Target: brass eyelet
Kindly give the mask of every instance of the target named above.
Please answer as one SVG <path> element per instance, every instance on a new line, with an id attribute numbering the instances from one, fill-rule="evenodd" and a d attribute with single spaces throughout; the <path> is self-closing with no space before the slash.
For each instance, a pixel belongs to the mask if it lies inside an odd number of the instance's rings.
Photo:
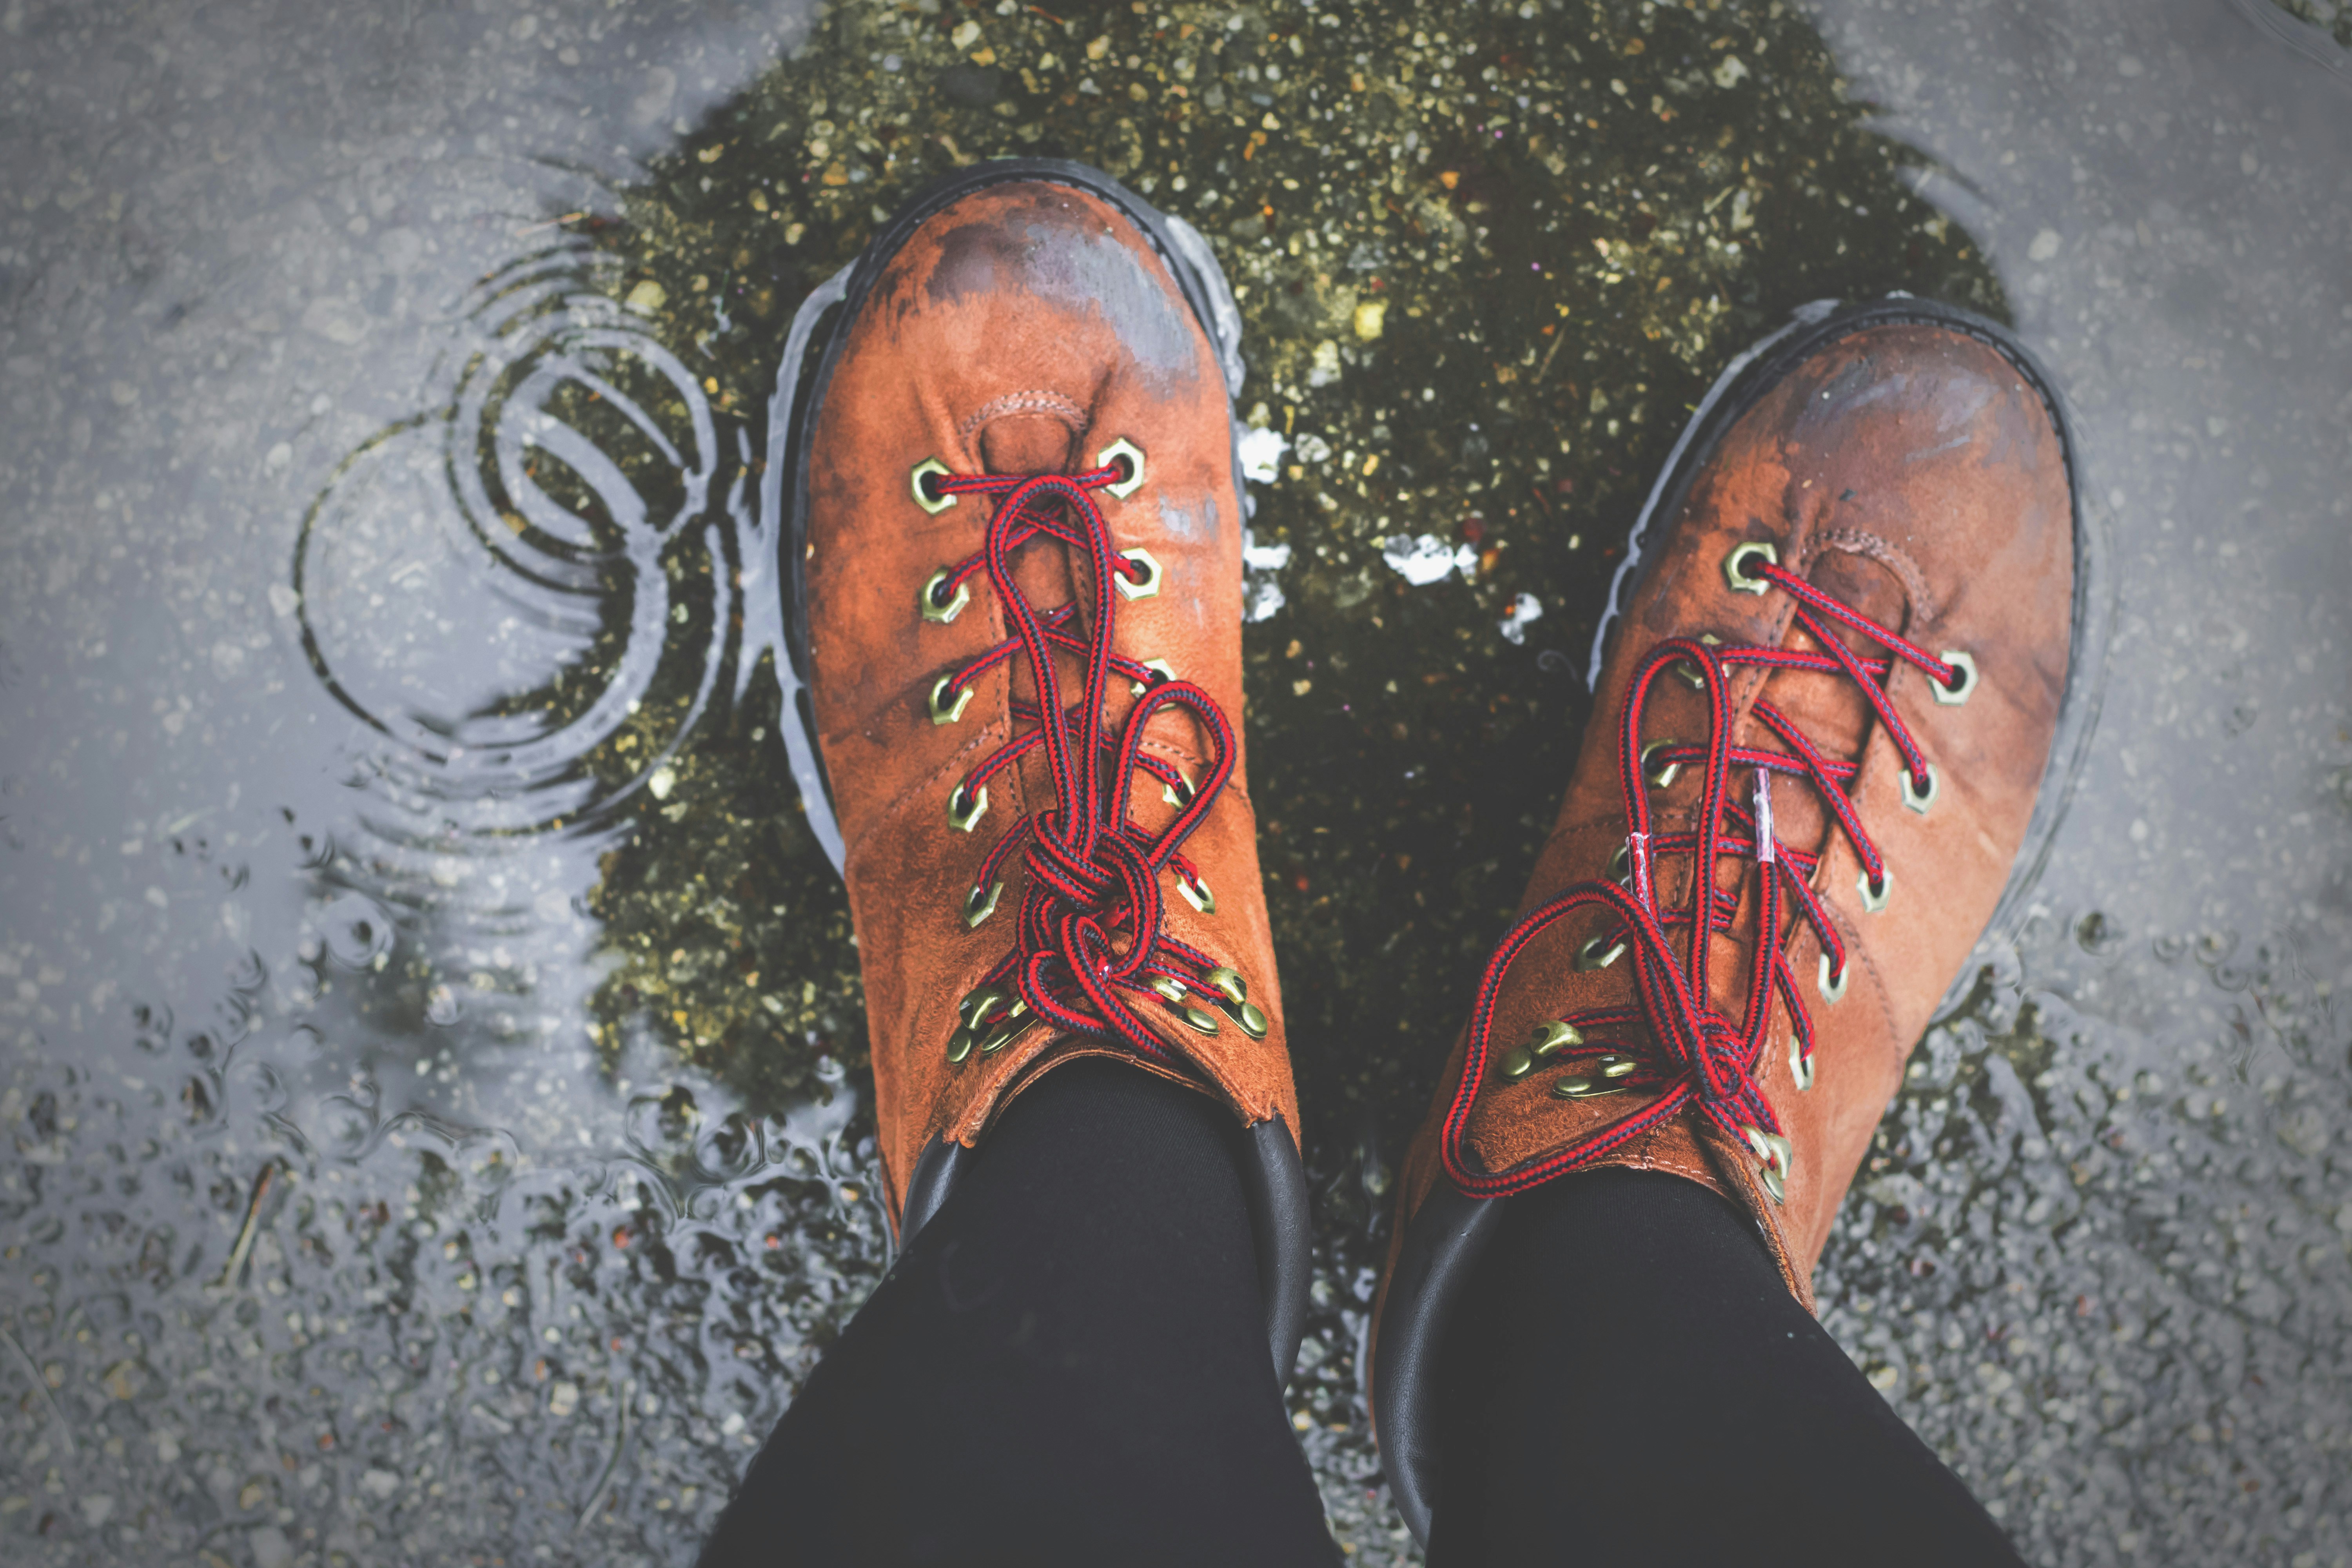
<path id="1" fill-rule="evenodd" d="M 1743 569 L 1748 559 L 1760 557 L 1769 563 L 1778 565 L 1777 547 L 1769 541 L 1748 541 L 1737 545 L 1725 556 L 1723 573 L 1730 587 L 1736 592 L 1762 595 L 1772 586 L 1767 579 L 1748 576 Z"/>
<path id="2" fill-rule="evenodd" d="M 977 1030 L 994 1021 L 1015 999 L 997 985 L 983 985 L 969 993 L 959 1005 L 959 1016 L 967 1026 Z"/>
<path id="3" fill-rule="evenodd" d="M 1247 985 L 1244 977 L 1230 967 L 1218 966 L 1203 976 L 1203 982 L 1221 1000 L 1223 1010 L 1252 1040 L 1264 1039 L 1270 1027 L 1270 1021 L 1263 1010 L 1247 999 Z"/>
<path id="4" fill-rule="evenodd" d="M 1008 1018 L 989 1033 L 979 1044 L 980 1053 L 984 1056 L 997 1053 L 1020 1037 L 1029 1026 L 1031 1021 L 1017 1021 Z"/>
<path id="5" fill-rule="evenodd" d="M 1683 745 L 1684 742 L 1676 738 L 1667 737 L 1649 742 L 1643 746 L 1640 754 L 1640 766 L 1644 777 L 1652 787 L 1662 789 L 1670 787 L 1678 776 L 1684 764 L 1680 761 L 1666 763 L 1653 769 L 1652 759 L 1659 751 Z"/>
<path id="6" fill-rule="evenodd" d="M 1839 1003 L 1846 994 L 1851 976 L 1844 969 L 1832 971 L 1830 955 L 1825 952 L 1818 955 L 1817 990 L 1825 1002 L 1832 1005 Z"/>
<path id="7" fill-rule="evenodd" d="M 1183 983 L 1171 976 L 1161 975 L 1154 978 L 1149 982 L 1149 988 L 1171 1004 L 1179 1005 L 1186 1005 L 1191 994 Z"/>
<path id="8" fill-rule="evenodd" d="M 1123 500 L 1134 493 L 1144 483 L 1145 456 L 1142 448 L 1122 437 L 1099 451 L 1096 459 L 1097 467 L 1108 467 L 1122 457 L 1128 463 L 1127 478 L 1104 487 L 1110 495 Z"/>
<path id="9" fill-rule="evenodd" d="M 931 576 L 919 593 L 919 604 L 923 620 L 939 624 L 951 623 L 971 602 L 969 583 L 958 583 L 953 597 L 942 604 L 937 597 L 939 590 L 945 585 L 950 574 L 947 569 L 942 568 Z"/>
<path id="10" fill-rule="evenodd" d="M 1681 679 L 1694 690 L 1703 691 L 1706 686 L 1704 671 L 1690 658 L 1684 658 L 1676 661 L 1670 668 L 1670 673 Z"/>
<path id="11" fill-rule="evenodd" d="M 1177 879 L 1177 888 L 1181 896 L 1198 911 L 1203 914 L 1215 914 L 1217 906 L 1213 892 L 1204 881 L 1196 884 L 1187 880 L 1180 875 Z"/>
<path id="12" fill-rule="evenodd" d="M 1035 1021 L 1024 1001 L 997 986 L 982 986 L 968 995 L 959 1008 L 965 1021 L 961 1034 L 969 1036 L 981 1055 L 993 1055 L 1024 1033 Z"/>
<path id="13" fill-rule="evenodd" d="M 1166 659 L 1153 658 L 1143 661 L 1143 668 L 1156 674 L 1163 680 L 1174 680 L 1178 676 Z M 1130 694 L 1139 698 L 1150 689 L 1142 681 L 1130 681 Z"/>
<path id="14" fill-rule="evenodd" d="M 1942 661 L 1956 668 L 1964 677 L 1957 689 L 1937 679 L 1930 682 L 1935 700 L 1938 705 L 1958 706 L 1966 703 L 1979 683 L 1979 673 L 1973 657 L 1964 650 L 1946 649 L 1939 656 Z"/>
<path id="15" fill-rule="evenodd" d="M 1792 1036 L 1790 1043 L 1789 1057 L 1791 1074 L 1795 1088 L 1801 1091 L 1808 1090 L 1812 1087 L 1815 1076 L 1813 1063 L 1803 1052 L 1801 1042 Z"/>
<path id="16" fill-rule="evenodd" d="M 1899 779 L 1903 805 L 1910 811 L 1925 816 L 1937 798 L 1940 785 L 1939 775 L 1931 763 L 1927 768 L 1927 782 L 1924 791 L 1917 791 L 1907 769 L 1900 773 Z"/>
<path id="17" fill-rule="evenodd" d="M 946 1059 L 952 1065 L 960 1065 L 971 1057 L 978 1038 L 969 1027 L 960 1026 L 950 1037 L 946 1049 Z"/>
<path id="18" fill-rule="evenodd" d="M 1575 1075 L 1562 1078 L 1553 1084 L 1552 1093 L 1559 1098 L 1579 1100 L 1596 1098 L 1626 1092 L 1628 1086 L 1604 1079 L 1599 1081 L 1588 1076 Z"/>
<path id="19" fill-rule="evenodd" d="M 1515 1047 L 1507 1051 L 1500 1059 L 1497 1069 L 1506 1080 L 1515 1080 L 1524 1078 L 1535 1066 L 1535 1058 L 1526 1047 Z"/>
<path id="20" fill-rule="evenodd" d="M 1535 1025 L 1527 1048 L 1538 1058 L 1547 1058 L 1564 1048 L 1583 1044 L 1585 1039 L 1579 1028 L 1562 1022 L 1555 1020 Z"/>
<path id="21" fill-rule="evenodd" d="M 934 515 L 956 505 L 960 498 L 954 494 L 935 494 L 929 491 L 924 482 L 927 478 L 935 475 L 947 478 L 951 472 L 941 460 L 934 457 L 915 465 L 910 473 L 910 488 L 916 503 L 926 512 Z"/>
<path id="22" fill-rule="evenodd" d="M 1777 1205 L 1785 1202 L 1786 1181 L 1792 1171 L 1793 1149 L 1788 1138 L 1750 1126 L 1744 1129 L 1746 1139 L 1760 1163 L 1760 1174 L 1763 1185 Z"/>
<path id="23" fill-rule="evenodd" d="M 1575 961 L 1575 968 L 1581 973 L 1603 969 L 1612 964 L 1627 951 L 1627 943 L 1621 939 L 1604 952 L 1601 951 L 1607 940 L 1603 935 L 1594 935 L 1579 947 Z"/>
<path id="24" fill-rule="evenodd" d="M 1162 798 L 1168 805 L 1181 809 L 1189 805 L 1197 795 L 1196 787 L 1180 773 L 1177 781 L 1173 784 L 1163 781 Z"/>
<path id="25" fill-rule="evenodd" d="M 1202 1035 L 1213 1037 L 1218 1033 L 1219 1026 L 1216 1015 L 1197 1006 L 1185 1006 L 1179 1011 L 1179 1016 L 1187 1026 Z"/>
<path id="26" fill-rule="evenodd" d="M 1120 552 L 1121 557 L 1143 568 L 1145 574 L 1142 584 L 1134 583 L 1126 573 L 1113 573 L 1113 581 L 1116 590 L 1123 598 L 1132 601 L 1152 597 L 1160 593 L 1164 574 L 1162 567 L 1149 551 L 1139 547 Z"/>
<path id="27" fill-rule="evenodd" d="M 1631 889 L 1632 856 L 1630 840 L 1621 844 L 1612 855 L 1608 868 L 1609 878 L 1620 885 Z"/>
<path id="28" fill-rule="evenodd" d="M 1005 885 L 1000 879 L 987 889 L 974 888 L 970 890 L 963 906 L 963 918 L 968 929 L 975 929 L 990 918 L 997 908 Z"/>
<path id="29" fill-rule="evenodd" d="M 931 722 L 936 726 L 957 723 L 974 695 L 974 689 L 967 686 L 957 691 L 950 705 L 942 706 L 942 697 L 949 691 L 952 677 L 942 677 L 934 686 L 930 693 L 928 705 Z"/>
<path id="30" fill-rule="evenodd" d="M 1891 872 L 1882 871 L 1879 881 L 1874 886 L 1867 870 L 1858 873 L 1857 886 L 1861 895 L 1863 909 L 1867 912 L 1879 912 L 1886 907 L 1891 892 Z"/>
<path id="31" fill-rule="evenodd" d="M 988 807 L 989 800 L 988 791 L 984 785 L 973 795 L 967 797 L 964 786 L 960 784 L 951 794 L 947 804 L 948 816 L 951 826 L 957 831 L 969 833 L 972 831 Z"/>

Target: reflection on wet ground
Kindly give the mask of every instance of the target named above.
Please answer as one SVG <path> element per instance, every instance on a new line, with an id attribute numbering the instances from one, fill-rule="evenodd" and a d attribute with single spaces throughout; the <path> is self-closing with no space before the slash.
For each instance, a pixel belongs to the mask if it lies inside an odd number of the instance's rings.
<path id="1" fill-rule="evenodd" d="M 14 3 L 0 252 L 14 516 L 0 631 L 1 977 L 1 1364 L 18 1414 L 0 1438 L 0 1537 L 22 1562 L 685 1562 L 757 1440 L 887 1260 L 863 1101 L 864 1028 L 842 895 L 800 815 L 774 723 L 780 606 L 758 466 L 784 323 L 904 195 L 940 170 L 1013 152 L 1097 161 L 1210 236 L 1242 299 L 1255 447 L 1249 713 L 1272 900 L 1319 1195 L 1317 1314 L 1289 1404 L 1354 1561 L 1416 1558 L 1381 1490 L 1353 1368 L 1396 1155 L 1578 744 L 1584 658 L 1624 531 L 1689 406 L 1725 358 L 1807 300 L 1907 289 L 2010 317 L 2054 366 L 2080 415 L 2090 495 L 2122 545 L 2106 722 L 2031 920 L 1924 1047 L 1822 1265 L 1824 1316 L 1858 1361 L 2042 1562 L 2352 1561 L 2342 1477 L 2352 1441 L 2352 1187 L 2340 1141 L 2352 1071 L 2331 991 L 2347 971 L 2346 420 L 2352 405 L 2343 18 L 2319 0 L 2007 5 L 1568 4 L 1464 7 L 839 5 L 828 12 L 470 5 L 345 17 L 252 3 L 180 22 Z"/>
<path id="2" fill-rule="evenodd" d="M 2311 26 L 2326 30 L 2327 37 L 2339 46 L 2352 48 L 2352 8 L 2334 0 L 2269 0 L 2289 16 Z"/>

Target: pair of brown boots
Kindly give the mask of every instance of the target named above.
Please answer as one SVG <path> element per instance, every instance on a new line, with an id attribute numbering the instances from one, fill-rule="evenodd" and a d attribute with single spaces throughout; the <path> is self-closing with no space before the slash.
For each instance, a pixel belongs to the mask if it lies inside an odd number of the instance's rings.
<path id="1" fill-rule="evenodd" d="M 1427 1528 L 1429 1373 L 1455 1289 L 1510 1194 L 1608 1164 L 1675 1173 L 1748 1212 L 1798 1300 L 1914 1042 L 2048 837 L 2084 725 L 2083 540 L 2057 399 L 2020 347 L 1987 321 L 1901 297 L 1860 309 L 1810 310 L 1727 371 L 1684 437 L 1635 532 L 1596 652 L 1595 716 L 1558 818 L 1408 1157 L 1371 1352 L 1375 1423 L 1396 1499 L 1417 1532 Z M 1231 403 L 1241 384 L 1237 311 L 1201 237 L 1095 170 L 1024 160 L 975 166 L 927 191 L 803 313 L 781 378 L 775 441 L 795 643 L 785 723 L 812 824 L 846 876 L 864 970 L 881 1152 L 902 1243 L 934 1213 L 998 1113 L 1042 1073 L 1081 1056 L 1110 1056 L 1216 1097 L 1249 1129 L 1257 1243 L 1274 1359 L 1286 1376 L 1304 1325 L 1308 1236 L 1296 1100 L 1244 763 L 1242 663 L 1244 498 Z M 843 305 L 814 369 L 803 363 L 816 308 Z"/>

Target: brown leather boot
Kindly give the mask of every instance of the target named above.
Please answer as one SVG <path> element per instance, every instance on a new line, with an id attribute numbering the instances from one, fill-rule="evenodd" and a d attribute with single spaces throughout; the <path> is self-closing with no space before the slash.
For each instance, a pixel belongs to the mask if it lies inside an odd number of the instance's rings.
<path id="1" fill-rule="evenodd" d="M 783 548 L 797 609 L 784 725 L 813 827 L 844 870 L 855 919 L 868 1016 L 881 1155 L 901 1244 L 936 1211 L 999 1111 L 1044 1072 L 1079 1057 L 1110 1056 L 1220 1099 L 1243 1125 L 1275 1358 L 1286 1377 L 1304 1324 L 1307 1237 L 1296 1103 L 1243 763 L 1241 659 L 1243 500 L 1230 399 L 1241 382 L 1237 311 L 1206 245 L 1101 173 L 1057 161 L 977 164 L 927 189 L 806 307 L 788 343 L 774 425 L 795 433 L 772 469 L 792 475 Z M 813 377 L 801 373 L 817 313 L 842 303 Z"/>
<path id="2" fill-rule="evenodd" d="M 1596 648 L 1596 712 L 1563 806 L 1402 1173 L 1399 1221 L 1376 1322 L 1370 1381 L 1386 1471 L 1404 1518 L 1425 1539 L 1433 1505 L 1431 1373 L 1455 1293 L 1510 1194 L 1601 1165 L 1670 1172 L 1707 1186 L 1748 1212 L 1801 1303 L 1832 1218 L 1916 1044 L 1989 923 L 2041 860 L 2089 722 L 2096 658 L 2085 632 L 2088 541 L 2074 502 L 2066 431 L 2049 382 L 2005 331 L 1961 311 L 1900 298 L 1840 312 L 1820 306 L 1736 363 L 1703 405 L 1646 508 Z"/>

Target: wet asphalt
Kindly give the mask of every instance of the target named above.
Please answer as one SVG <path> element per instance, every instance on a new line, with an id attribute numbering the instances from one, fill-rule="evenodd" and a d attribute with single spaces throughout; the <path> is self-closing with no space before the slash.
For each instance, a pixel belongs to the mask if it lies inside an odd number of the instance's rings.
<path id="1" fill-rule="evenodd" d="M 2352 721 L 2344 698 L 2352 545 L 2352 23 L 2319 0 L 1665 5 L 1044 7 L 227 4 L 193 10 L 0 4 L 0 1556 L 28 1563 L 683 1563 L 804 1373 L 886 1263 L 846 906 L 800 814 L 776 726 L 774 536 L 756 481 L 782 333 L 795 309 L 925 177 L 980 156 L 1034 152 L 1096 161 L 1206 233 L 1241 295 L 1257 449 L 1247 650 L 1253 767 L 1318 1203 L 1317 1315 L 1288 1402 L 1351 1562 L 1418 1560 L 1381 1489 L 1353 1368 L 1394 1163 L 1581 736 L 1584 659 L 1622 536 L 1689 406 L 1726 359 L 1806 300 L 1910 289 L 2006 318 L 2054 371 L 2077 421 L 2084 496 L 2108 545 L 2102 718 L 2026 921 L 1918 1053 L 1818 1276 L 1824 1321 L 2039 1563 L 2352 1563 L 2352 1036 L 2332 999 L 2351 971 Z"/>

